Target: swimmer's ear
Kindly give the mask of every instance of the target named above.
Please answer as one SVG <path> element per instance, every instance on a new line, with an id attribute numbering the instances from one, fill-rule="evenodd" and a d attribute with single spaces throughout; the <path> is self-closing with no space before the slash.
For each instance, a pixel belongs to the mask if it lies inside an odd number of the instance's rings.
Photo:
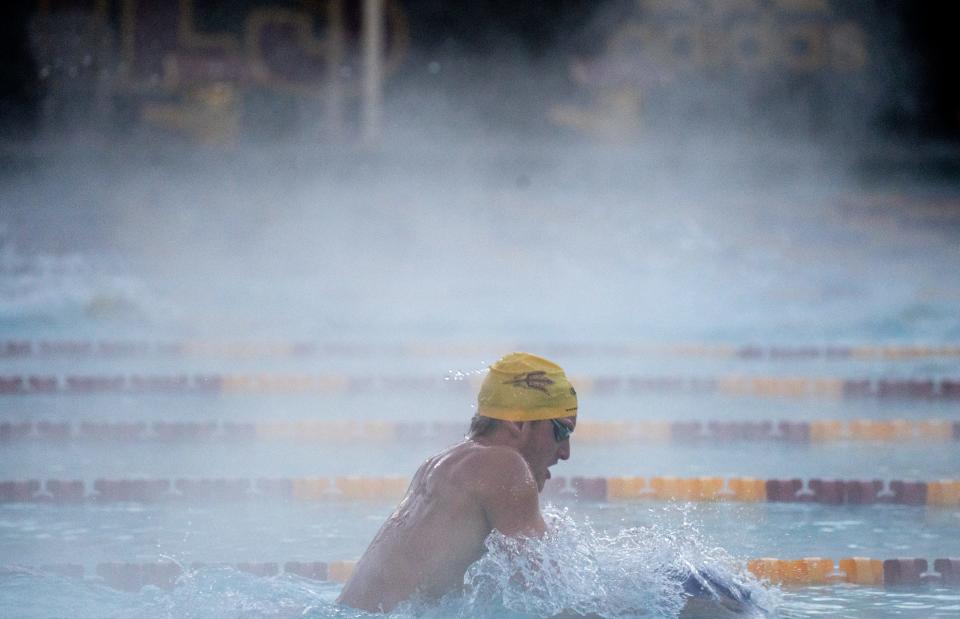
<path id="1" fill-rule="evenodd" d="M 518 437 L 522 435 L 525 426 L 528 425 L 526 422 L 508 421 L 501 421 L 502 425 L 507 428 L 508 432 L 513 436 Z"/>

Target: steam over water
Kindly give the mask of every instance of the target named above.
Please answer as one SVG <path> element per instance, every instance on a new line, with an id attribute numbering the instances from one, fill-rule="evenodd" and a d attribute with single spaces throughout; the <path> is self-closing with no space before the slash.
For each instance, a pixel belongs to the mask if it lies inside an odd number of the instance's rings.
<path id="1" fill-rule="evenodd" d="M 544 152 L 517 162 L 509 151 L 463 158 L 462 168 L 445 161 L 414 161 L 415 173 L 406 179 L 385 177 L 383 167 L 351 172 L 351 179 L 316 179 L 313 173 L 263 169 L 241 158 L 238 169 L 226 173 L 199 161 L 202 175 L 188 170 L 166 180 L 150 180 L 117 170 L 119 190 L 94 187 L 99 177 L 79 180 L 79 192 L 92 191 L 94 204 L 76 204 L 72 193 L 41 204 L 34 195 L 6 199 L 15 228 L 5 238 L 2 318 L 7 321 L 44 321 L 103 331 L 143 329 L 196 336 L 244 333 L 289 337 L 418 336 L 634 338 L 665 341 L 770 339 L 819 341 L 957 337 L 958 326 L 948 307 L 957 301 L 955 223 L 943 225 L 910 201 L 950 204 L 950 195 L 927 189 L 901 200 L 881 194 L 851 193 L 844 178 L 794 161 L 795 172 L 777 172 L 765 187 L 752 157 L 681 174 L 664 173 L 661 161 L 628 153 L 616 161 Z M 529 174 L 532 185 L 518 189 L 514 175 Z M 151 205 L 130 194 L 131 189 L 150 197 Z M 70 223 L 74 209 L 86 223 Z M 492 165 L 497 177 L 481 178 Z M 107 237 L 91 248 L 92 237 Z M 312 156 L 306 166 L 322 165 Z"/>

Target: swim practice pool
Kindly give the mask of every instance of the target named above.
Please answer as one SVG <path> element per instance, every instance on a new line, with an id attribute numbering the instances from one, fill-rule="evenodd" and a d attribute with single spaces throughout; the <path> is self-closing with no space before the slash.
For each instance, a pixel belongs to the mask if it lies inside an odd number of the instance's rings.
<path id="1" fill-rule="evenodd" d="M 315 616 L 345 614 L 332 605 L 344 573 L 363 550 L 418 463 L 464 431 L 479 373 L 449 374 L 448 367 L 467 368 L 466 355 L 401 347 L 364 372 L 364 356 L 328 350 L 246 344 L 245 358 L 222 343 L 162 348 L 127 344 L 125 353 L 98 349 L 102 342 L 76 340 L 20 339 L 20 350 L 5 357 L 7 388 L 0 400 L 3 417 L 2 468 L 6 481 L 38 481 L 0 490 L 0 546 L 7 565 L 2 586 L 5 606 L 22 616 L 105 615 L 142 611 L 160 615 L 281 615 L 309 608 Z M 831 575 L 798 574 L 768 599 L 786 616 L 911 614 L 948 617 L 960 609 L 960 591 L 934 569 L 934 559 L 960 556 L 958 485 L 911 494 L 908 482 L 956 479 L 960 425 L 950 381 L 957 375 L 958 351 L 948 348 L 860 349 L 859 357 L 786 347 L 779 358 L 758 359 L 756 350 L 723 347 L 623 351 L 618 357 L 568 345 L 565 362 L 578 373 L 582 416 L 569 461 L 559 464 L 548 490 L 543 501 L 591 542 L 594 561 L 619 565 L 624 548 L 604 537 L 635 526 L 678 537 L 653 548 L 688 553 L 691 560 L 718 561 L 733 573 L 752 558 L 831 557 Z M 924 583 L 883 584 L 883 574 L 861 575 L 862 584 L 846 582 L 838 561 L 847 557 L 927 559 Z M 910 395 L 909 384 L 933 380 L 934 392 Z M 870 388 L 844 392 L 828 382 L 841 380 Z M 779 479 L 804 481 L 774 498 Z M 908 481 L 907 490 L 893 488 L 890 480 Z M 444 607 L 469 614 L 476 606 Z"/>
<path id="2" fill-rule="evenodd" d="M 669 613 L 675 592 L 658 574 L 681 558 L 751 584 L 759 601 L 783 616 L 957 616 L 960 612 L 960 449 L 960 328 L 956 321 L 956 209 L 935 207 L 951 196 L 818 196 L 806 211 L 776 200 L 740 210 L 686 206 L 691 222 L 654 207 L 619 224 L 582 222 L 584 238 L 554 253 L 570 228 L 542 227 L 541 208 L 475 216 L 480 229 L 509 215 L 512 228 L 490 248 L 459 244 L 468 234 L 448 221 L 442 261 L 392 247 L 375 252 L 380 234 L 418 239 L 408 219 L 380 206 L 372 223 L 307 222 L 301 234 L 319 230 L 341 255 L 318 293 L 305 267 L 278 275 L 275 264 L 237 278 L 209 278 L 207 255 L 145 254 L 136 263 L 93 248 L 67 257 L 7 248 L 3 254 L 0 359 L 0 603 L 6 616 L 351 617 L 357 614 L 333 605 L 342 582 L 422 459 L 464 432 L 485 365 L 510 350 L 527 349 L 555 359 L 566 368 L 582 399 L 571 459 L 556 466 L 545 500 L 557 534 L 547 551 L 575 566 L 543 584 L 544 595 L 496 587 L 498 565 L 487 560 L 468 576 L 477 594 L 398 612 L 438 617 L 547 615 L 565 606 L 614 615 L 637 606 Z M 568 271 L 575 299 L 561 299 L 537 279 L 543 262 Z M 573 218 L 577 197 L 558 193 L 543 200 Z M 170 262 L 197 279 L 189 282 L 162 270 Z M 666 238 L 634 242 L 648 228 Z M 415 203 L 410 220 L 433 215 Z M 749 572 L 780 585 L 758 586 Z M 524 310 L 547 306 L 545 318 Z"/>

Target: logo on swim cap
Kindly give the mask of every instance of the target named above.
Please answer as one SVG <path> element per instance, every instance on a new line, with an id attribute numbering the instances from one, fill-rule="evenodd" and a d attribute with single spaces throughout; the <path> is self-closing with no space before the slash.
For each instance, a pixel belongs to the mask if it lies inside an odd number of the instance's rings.
<path id="1" fill-rule="evenodd" d="M 527 353 L 511 353 L 493 364 L 481 387 L 478 397 L 478 414 L 493 418 L 515 421 L 526 421 L 569 417 L 577 414 L 577 397 L 562 368 L 549 360 Z"/>
<path id="2" fill-rule="evenodd" d="M 555 384 L 555 381 L 550 380 L 542 370 L 521 375 L 512 380 L 504 382 L 505 384 L 542 391 L 544 393 L 548 393 L 546 387 Z"/>

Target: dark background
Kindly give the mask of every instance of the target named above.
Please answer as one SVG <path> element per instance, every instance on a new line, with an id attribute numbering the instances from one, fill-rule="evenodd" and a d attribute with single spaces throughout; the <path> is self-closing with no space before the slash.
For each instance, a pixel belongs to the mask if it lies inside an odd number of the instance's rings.
<path id="1" fill-rule="evenodd" d="M 960 82 L 957 78 L 960 39 L 955 32 L 960 14 L 960 4 L 948 1 L 914 0 L 862 0 L 836 4 L 838 12 L 855 8 L 879 17 L 886 28 L 892 25 L 892 45 L 886 46 L 886 57 L 877 57 L 879 71 L 893 70 L 899 75 L 892 83 L 890 95 L 872 120 L 873 128 L 885 136 L 929 140 L 960 140 Z M 557 49 L 588 49 L 595 39 L 588 26 L 595 18 L 599 6 L 610 7 L 592 0 L 566 0 L 530 2 L 507 0 L 474 0 L 470 2 L 451 2 L 443 0 L 406 0 L 400 3 L 409 21 L 411 56 L 425 58 L 436 53 L 457 53 L 480 60 L 493 57 L 505 49 L 520 50 L 534 63 L 541 62 Z M 36 61 L 31 55 L 28 29 L 36 4 L 28 2 L 15 2 L 6 6 L 0 24 L 0 135 L 5 138 L 29 139 L 35 132 L 44 93 Z M 242 14 L 257 2 L 197 1 L 198 19 L 230 21 L 232 15 Z"/>

